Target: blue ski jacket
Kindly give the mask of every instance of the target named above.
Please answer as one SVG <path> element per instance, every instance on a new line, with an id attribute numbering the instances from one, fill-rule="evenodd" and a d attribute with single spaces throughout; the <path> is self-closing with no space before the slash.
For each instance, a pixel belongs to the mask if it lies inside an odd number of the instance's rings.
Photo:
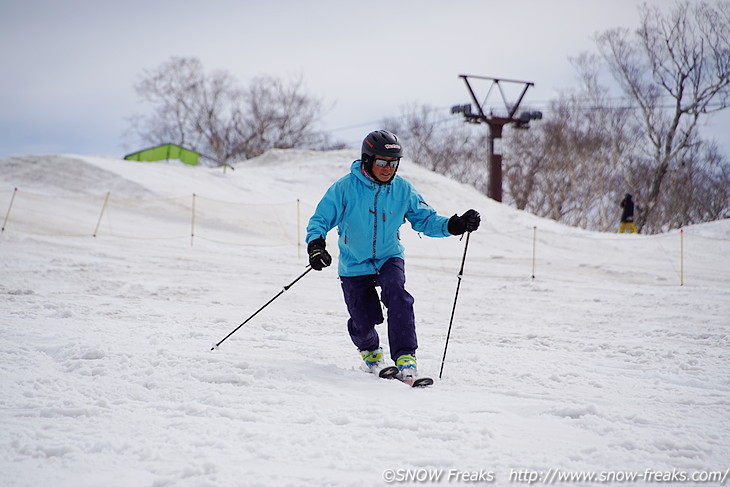
<path id="1" fill-rule="evenodd" d="M 362 171 L 362 161 L 358 159 L 352 163 L 350 172 L 331 186 L 318 204 L 307 226 L 307 243 L 320 237 L 324 238 L 331 229 L 337 226 L 339 251 L 338 274 L 347 277 L 376 274 L 387 260 L 394 257 L 404 258 L 404 248 L 400 241 L 399 228 L 408 220 L 414 230 L 431 237 L 446 237 L 451 235 L 447 229 L 449 218 L 438 215 L 425 201 L 410 183 L 396 174 L 390 182 L 381 185 L 371 179 Z"/>

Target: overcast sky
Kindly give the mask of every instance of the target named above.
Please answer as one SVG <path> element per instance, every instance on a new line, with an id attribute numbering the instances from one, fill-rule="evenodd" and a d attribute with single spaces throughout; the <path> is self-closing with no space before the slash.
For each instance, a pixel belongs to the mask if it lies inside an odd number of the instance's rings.
<path id="1" fill-rule="evenodd" d="M 535 82 L 522 103 L 539 107 L 557 96 L 558 91 L 576 84 L 569 57 L 595 50 L 594 34 L 615 27 L 637 28 L 639 0 L 351 0 L 208 0 L 204 1 L 0 0 L 0 156 L 48 153 L 122 155 L 140 147 L 130 147 L 122 137 L 131 116 L 143 110 L 132 89 L 145 69 L 154 69 L 174 56 L 198 57 L 207 71 L 223 69 L 243 83 L 260 74 L 288 78 L 302 74 L 308 94 L 322 98 L 329 109 L 320 127 L 355 149 L 382 118 L 398 115 L 402 106 L 414 103 L 443 107 L 446 118 L 450 106 L 471 101 L 459 74 L 471 74 Z M 730 113 L 712 118 L 704 134 L 717 137 L 729 131 Z M 652 0 L 668 10 L 675 4 L 669 0 Z M 730 140 L 721 141 L 725 154 L 730 153 Z"/>

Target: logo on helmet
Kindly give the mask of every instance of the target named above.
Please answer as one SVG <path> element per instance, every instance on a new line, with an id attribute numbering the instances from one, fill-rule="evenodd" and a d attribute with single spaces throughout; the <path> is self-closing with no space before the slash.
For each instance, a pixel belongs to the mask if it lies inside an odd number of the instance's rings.
<path id="1" fill-rule="evenodd" d="M 386 144 L 384 145 L 385 149 L 401 149 L 401 146 L 397 144 Z"/>

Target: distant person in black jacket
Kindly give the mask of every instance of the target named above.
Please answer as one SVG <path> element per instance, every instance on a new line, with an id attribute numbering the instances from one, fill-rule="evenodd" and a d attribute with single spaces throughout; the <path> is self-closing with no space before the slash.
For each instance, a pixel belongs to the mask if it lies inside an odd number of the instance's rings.
<path id="1" fill-rule="evenodd" d="M 634 203 L 632 197 L 632 195 L 627 193 L 624 198 L 620 203 L 620 207 L 623 209 L 622 213 L 620 226 L 619 233 L 624 233 L 627 227 L 631 233 L 638 233 L 633 222 L 634 220 Z"/>

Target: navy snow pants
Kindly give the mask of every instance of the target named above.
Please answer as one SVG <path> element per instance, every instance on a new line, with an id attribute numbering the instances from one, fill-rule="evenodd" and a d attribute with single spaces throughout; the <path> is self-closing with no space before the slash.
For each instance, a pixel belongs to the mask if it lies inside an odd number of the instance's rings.
<path id="1" fill-rule="evenodd" d="M 374 326 L 383 323 L 384 319 L 380 303 L 381 299 L 388 312 L 388 335 L 391 357 L 394 361 L 402 354 L 414 354 L 417 348 L 417 340 L 413 307 L 414 299 L 405 289 L 404 261 L 400 258 L 393 258 L 386 261 L 378 274 L 352 277 L 340 277 L 344 298 L 350 317 L 347 324 L 350 336 L 355 346 L 360 350 L 376 350 L 379 346 L 379 336 Z M 379 298 L 376 286 L 382 288 Z"/>

